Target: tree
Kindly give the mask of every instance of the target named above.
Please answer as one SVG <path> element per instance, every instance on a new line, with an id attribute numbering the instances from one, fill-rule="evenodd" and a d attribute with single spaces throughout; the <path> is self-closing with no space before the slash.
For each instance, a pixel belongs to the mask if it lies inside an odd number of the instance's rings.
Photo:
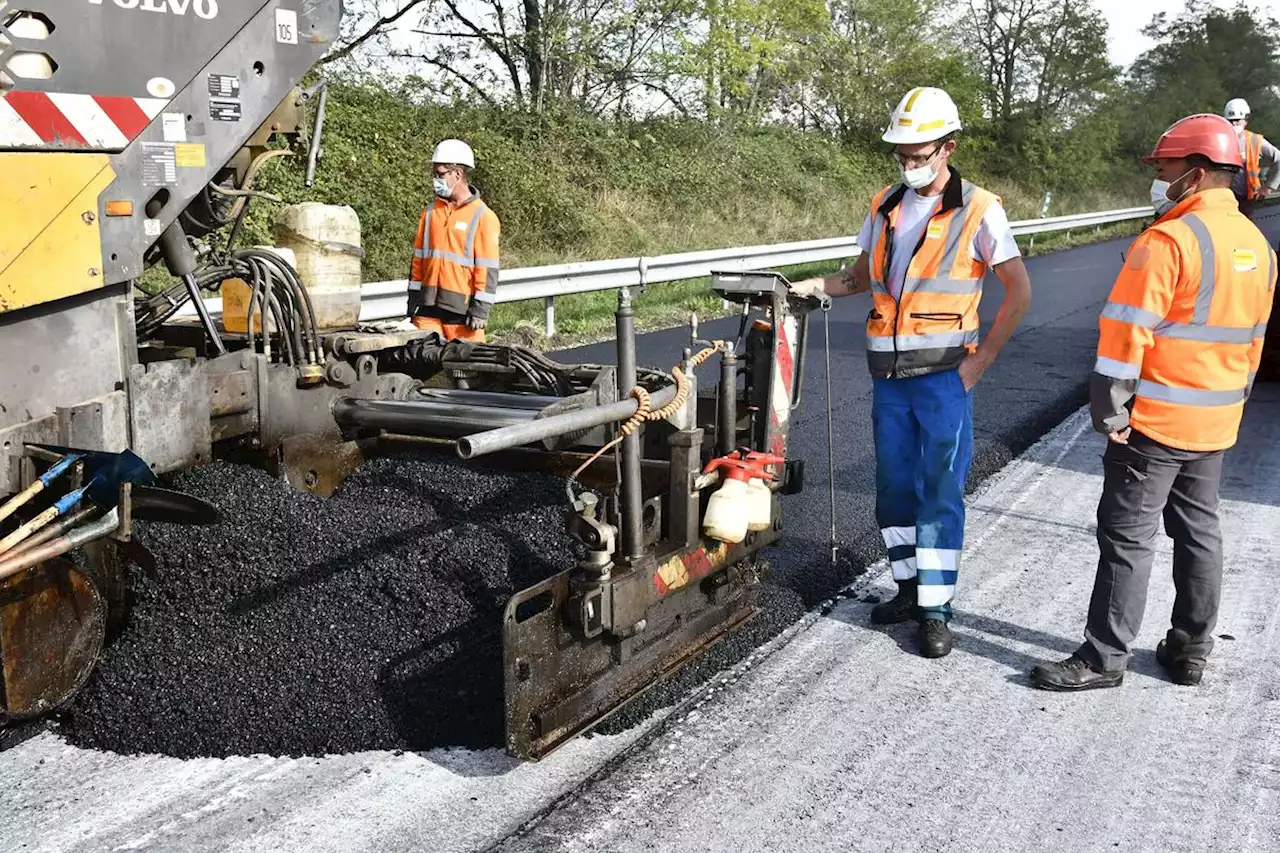
<path id="1" fill-rule="evenodd" d="M 941 39 L 939 30 L 932 24 L 948 6 L 946 0 L 830 0 L 831 25 L 821 42 L 812 86 L 798 92 L 794 100 L 801 115 L 800 123 L 830 130 L 849 143 L 878 142 L 890 111 L 907 91 L 916 86 L 929 85 L 947 89 L 965 115 L 977 117 L 977 81 L 963 55 Z"/>
<path id="2" fill-rule="evenodd" d="M 1065 128 L 1094 108 L 1116 76 L 1118 70 L 1107 62 L 1107 22 L 1091 2 L 1082 3 L 1077 0 L 968 0 L 968 13 L 962 17 L 960 29 L 964 42 L 971 45 L 985 81 L 984 101 L 988 114 L 1007 138 L 1016 124 L 1029 120 Z"/>
<path id="3" fill-rule="evenodd" d="M 710 118 L 729 115 L 758 121 L 774 107 L 779 96 L 788 87 L 812 76 L 816 43 L 829 22 L 826 0 L 701 0 L 684 15 L 684 31 L 679 58 L 671 67 L 683 75 L 701 82 L 703 113 Z"/>
<path id="4" fill-rule="evenodd" d="M 1229 98 L 1244 97 L 1250 104 L 1258 127 L 1280 128 L 1280 101 L 1272 87 L 1280 75 L 1280 60 L 1271 35 L 1280 24 L 1273 16 L 1263 16 L 1242 4 L 1230 10 L 1216 9 L 1201 0 L 1194 0 L 1179 16 L 1156 15 L 1143 32 L 1158 43 L 1137 59 L 1130 71 L 1126 96 L 1130 131 L 1124 148 L 1131 157 L 1147 152 L 1161 132 L 1177 119 L 1198 112 L 1220 113 Z"/>

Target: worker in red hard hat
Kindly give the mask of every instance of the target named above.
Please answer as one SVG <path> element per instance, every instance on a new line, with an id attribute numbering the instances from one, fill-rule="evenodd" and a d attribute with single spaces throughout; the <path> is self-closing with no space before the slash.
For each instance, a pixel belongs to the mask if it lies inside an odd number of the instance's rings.
<path id="1" fill-rule="evenodd" d="M 1260 231 L 1239 210 L 1230 186 L 1243 164 L 1234 128 L 1221 116 L 1197 114 L 1177 122 L 1165 132 L 1146 161 L 1157 169 L 1152 195 L 1163 195 L 1169 204 L 1152 227 L 1135 240 L 1101 315 L 1098 354 L 1089 387 L 1094 428 L 1107 435 L 1103 490 L 1097 513 L 1100 558 L 1088 612 L 1084 643 L 1066 660 L 1033 668 L 1032 683 L 1045 689 L 1067 691 L 1119 686 L 1142 621 L 1160 519 L 1174 544 L 1173 573 L 1176 596 L 1169 629 L 1156 657 L 1176 684 L 1199 684 L 1212 646 L 1222 587 L 1223 551 L 1217 510 L 1224 452 L 1235 444 L 1244 405 L 1258 369 L 1277 273 L 1277 260 Z"/>
<path id="2" fill-rule="evenodd" d="M 1244 98 L 1233 98 L 1224 107 L 1224 116 L 1235 128 L 1244 165 L 1233 182 L 1233 189 L 1241 209 L 1247 216 L 1251 216 L 1256 205 L 1280 188 L 1280 151 L 1260 134 L 1247 130 L 1247 126 L 1251 118 L 1251 108 Z M 1262 180 L 1264 160 L 1270 169 L 1266 183 Z"/>

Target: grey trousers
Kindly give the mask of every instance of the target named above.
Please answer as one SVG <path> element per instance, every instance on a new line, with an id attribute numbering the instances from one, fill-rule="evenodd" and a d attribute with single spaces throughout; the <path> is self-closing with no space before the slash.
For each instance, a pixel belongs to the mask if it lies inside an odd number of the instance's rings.
<path id="1" fill-rule="evenodd" d="M 1221 595 L 1223 565 L 1222 540 L 1217 512 L 1224 452 L 1197 452 L 1172 449 L 1133 430 L 1127 446 L 1109 442 L 1104 456 L 1104 487 L 1097 513 L 1097 535 L 1100 557 L 1088 614 L 1085 641 L 1076 654 L 1096 668 L 1111 671 L 1123 670 L 1143 619 L 1159 521 L 1163 513 L 1165 531 L 1174 542 L 1173 575 L 1176 595 L 1167 642 L 1173 660 L 1204 662 L 1211 650 Z"/>

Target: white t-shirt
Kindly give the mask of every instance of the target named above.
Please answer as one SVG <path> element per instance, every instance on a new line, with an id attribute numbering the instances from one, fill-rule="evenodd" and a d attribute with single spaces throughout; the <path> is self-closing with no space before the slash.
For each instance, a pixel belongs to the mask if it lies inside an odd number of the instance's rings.
<path id="1" fill-rule="evenodd" d="M 886 283 L 893 298 L 898 299 L 914 251 L 930 217 L 941 206 L 942 196 L 925 197 L 908 188 L 900 203 L 898 219 L 894 233 L 892 260 Z M 1006 212 L 1000 203 L 994 202 L 987 208 L 973 243 L 973 255 L 991 268 L 1021 255 L 1010 228 Z M 865 220 L 858 238 L 859 245 L 865 249 L 871 245 L 875 211 L 871 211 Z"/>

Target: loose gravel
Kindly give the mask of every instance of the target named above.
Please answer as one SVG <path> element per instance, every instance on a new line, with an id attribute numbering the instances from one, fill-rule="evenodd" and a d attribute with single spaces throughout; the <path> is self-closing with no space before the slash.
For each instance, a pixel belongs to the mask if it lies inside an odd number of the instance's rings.
<path id="1" fill-rule="evenodd" d="M 364 464 L 329 501 L 296 492 L 257 468 L 218 463 L 182 472 L 171 485 L 217 504 L 225 516 L 222 524 L 207 528 L 137 523 L 137 538 L 155 557 L 155 570 L 139 574 L 130 620 L 63 721 L 64 734 L 77 745 L 128 753 L 160 753 L 180 757 L 267 754 L 312 755 L 370 750 L 419 750 L 437 746 L 492 746 L 502 743 L 501 627 L 503 606 L 511 594 L 575 563 L 578 548 L 563 531 L 564 483 L 546 475 L 506 472 L 440 459 L 383 457 Z"/>

